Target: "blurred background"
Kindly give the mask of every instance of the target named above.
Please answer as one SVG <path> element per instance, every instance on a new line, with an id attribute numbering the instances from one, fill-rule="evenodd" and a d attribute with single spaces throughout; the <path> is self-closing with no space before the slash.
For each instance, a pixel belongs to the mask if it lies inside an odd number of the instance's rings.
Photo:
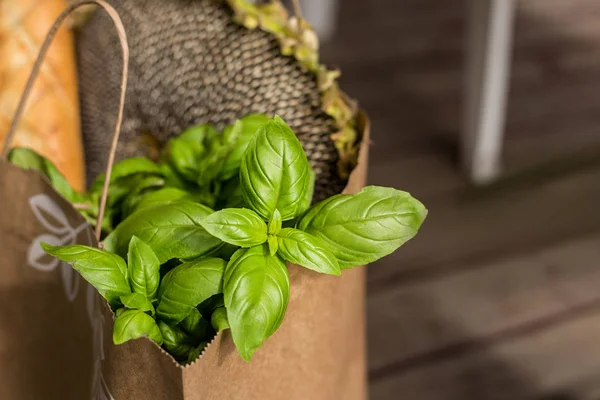
<path id="1" fill-rule="evenodd" d="M 372 400 L 537 399 L 600 399 L 600 2 L 593 0 L 467 0 L 305 0 L 304 13 L 324 35 L 322 54 L 327 64 L 342 68 L 342 87 L 368 111 L 373 122 L 369 182 L 408 190 L 428 206 L 430 213 L 419 235 L 396 253 L 369 268 L 368 291 L 369 376 Z"/>

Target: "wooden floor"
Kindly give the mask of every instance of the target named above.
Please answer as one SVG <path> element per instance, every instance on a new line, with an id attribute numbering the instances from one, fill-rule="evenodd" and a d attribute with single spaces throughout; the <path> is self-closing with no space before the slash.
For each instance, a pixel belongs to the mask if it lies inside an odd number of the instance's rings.
<path id="1" fill-rule="evenodd" d="M 370 267 L 368 286 L 369 375 L 371 400 L 504 400 L 537 399 L 600 400 L 600 3 L 596 0 L 520 0 L 518 9 L 515 49 L 504 156 L 506 174 L 498 183 L 486 188 L 470 187 L 457 169 L 456 145 L 460 136 L 463 45 L 465 2 L 442 0 L 341 0 L 341 23 L 337 36 L 323 47 L 325 61 L 343 68 L 343 87 L 361 102 L 373 119 L 370 183 L 392 186 L 409 191 L 429 206 L 430 214 L 419 236 L 393 255 Z"/>

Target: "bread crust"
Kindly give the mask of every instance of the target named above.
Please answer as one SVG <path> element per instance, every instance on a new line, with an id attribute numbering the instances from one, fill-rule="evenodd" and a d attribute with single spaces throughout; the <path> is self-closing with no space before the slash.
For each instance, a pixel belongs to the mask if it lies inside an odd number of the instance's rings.
<path id="1" fill-rule="evenodd" d="M 83 150 L 80 128 L 79 107 L 73 33 L 65 23 L 57 34 L 48 52 L 32 91 L 27 102 L 27 106 L 11 147 L 19 146 L 31 148 L 53 161 L 76 190 L 85 189 L 85 170 Z M 36 57 L 47 33 L 58 15 L 63 11 L 67 4 L 66 0 L 1 0 L 0 8 L 0 149 L 3 145 L 3 141 Z"/>

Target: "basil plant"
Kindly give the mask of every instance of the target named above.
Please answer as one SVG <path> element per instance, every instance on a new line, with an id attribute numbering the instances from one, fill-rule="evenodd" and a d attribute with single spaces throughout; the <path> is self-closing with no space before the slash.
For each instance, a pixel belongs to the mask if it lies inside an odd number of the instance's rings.
<path id="1" fill-rule="evenodd" d="M 207 126 L 192 128 L 168 144 L 158 165 L 147 159 L 129 159 L 115 165 L 115 175 L 111 180 L 109 195 L 116 197 L 109 206 L 113 219 L 103 225 L 109 233 L 103 241 L 103 249 L 77 245 L 63 246 L 42 245 L 46 252 L 72 265 L 106 300 L 116 315 L 113 337 L 115 344 L 142 337 L 150 338 L 182 363 L 194 361 L 218 331 L 229 329 L 240 356 L 247 361 L 279 327 L 284 319 L 290 296 L 288 262 L 319 273 L 338 276 L 347 269 L 371 263 L 393 252 L 416 234 L 427 214 L 425 207 L 408 193 L 391 188 L 368 186 L 356 194 L 338 194 L 312 206 L 314 175 L 299 140 L 282 119 L 254 115 L 239 121 L 220 134 Z M 69 194 L 80 202 L 86 195 L 92 205 L 87 218 L 94 219 L 95 195 Z"/>

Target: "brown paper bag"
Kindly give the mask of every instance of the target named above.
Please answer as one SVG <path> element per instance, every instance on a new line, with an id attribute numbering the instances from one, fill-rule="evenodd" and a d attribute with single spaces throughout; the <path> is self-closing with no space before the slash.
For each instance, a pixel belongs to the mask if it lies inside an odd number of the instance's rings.
<path id="1" fill-rule="evenodd" d="M 280 400 L 363 400 L 366 396 L 364 299 L 364 267 L 345 271 L 341 277 L 323 275 L 289 264 L 291 292 L 287 313 L 280 328 L 247 363 L 238 355 L 228 331 L 218 334 L 195 363 L 183 368 L 153 342 L 144 338 L 116 346 L 112 342 L 113 314 L 106 303 L 69 268 L 46 256 L 39 246 L 39 242 L 97 244 L 83 218 L 36 173 L 24 171 L 0 160 L 0 204 L 4 205 L 0 218 L 0 245 L 8 249 L 1 265 L 6 301 L 0 305 L 6 316 L 0 329 L 5 363 L 0 363 L 0 371 L 11 378 L 9 384 L 0 389 L 0 399 L 83 399 L 122 400 L 136 399 L 153 400 Z M 365 184 L 369 137 L 368 123 L 365 115 L 361 115 L 358 128 L 362 135 L 359 163 L 351 175 L 345 193 L 357 193 Z M 127 73 L 125 61 L 122 89 L 125 85 Z M 120 103 L 119 122 L 123 107 L 123 96 Z M 107 11 L 113 10 L 100 0 Z M 115 143 L 119 132 L 117 125 Z"/>
<path id="2" fill-rule="evenodd" d="M 58 195 L 40 175 L 31 171 L 25 171 L 0 158 L 0 399 L 69 399 L 78 400 L 90 398 L 94 360 L 100 356 L 93 347 L 93 330 L 98 316 L 94 315 L 93 301 L 96 297 L 95 289 L 90 286 L 68 265 L 46 255 L 39 246 L 39 242 L 59 244 L 94 244 L 91 228 L 68 202 Z"/>
<path id="3" fill-rule="evenodd" d="M 365 267 L 343 271 L 341 277 L 323 275 L 294 265 L 288 265 L 290 277 L 290 300 L 284 320 L 278 331 L 269 338 L 248 363 L 238 355 L 229 331 L 219 333 L 195 363 L 182 368 L 166 353 L 148 339 L 140 339 L 116 346 L 112 342 L 112 312 L 105 307 L 104 343 L 105 358 L 102 364 L 102 376 L 112 397 L 116 400 L 134 399 L 159 400 L 364 400 L 366 395 L 365 312 Z M 344 193 L 356 193 L 364 186 L 368 159 L 369 126 L 365 115 L 361 115 L 359 127 L 363 135 L 358 165 L 351 175 Z"/>

